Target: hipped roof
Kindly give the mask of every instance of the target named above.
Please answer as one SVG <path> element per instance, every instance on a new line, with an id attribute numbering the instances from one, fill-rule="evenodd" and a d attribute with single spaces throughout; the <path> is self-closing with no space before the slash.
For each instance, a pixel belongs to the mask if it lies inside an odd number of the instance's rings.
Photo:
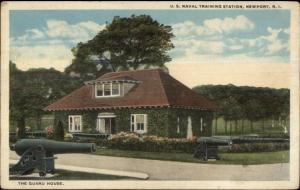
<path id="1" fill-rule="evenodd" d="M 68 95 L 62 98 L 50 105 L 44 108 L 45 111 L 74 110 L 112 109 L 125 108 L 164 107 L 211 110 L 216 109 L 215 103 L 199 95 L 195 92 L 160 69 L 151 69 L 147 70 L 141 70 L 117 72 L 108 73 L 103 75 L 91 83 L 84 83 L 86 84 Z M 128 93 L 123 96 L 117 97 L 113 97 L 95 98 L 94 94 L 94 82 L 99 81 L 112 81 L 116 79 L 129 79 L 139 81 Z"/>

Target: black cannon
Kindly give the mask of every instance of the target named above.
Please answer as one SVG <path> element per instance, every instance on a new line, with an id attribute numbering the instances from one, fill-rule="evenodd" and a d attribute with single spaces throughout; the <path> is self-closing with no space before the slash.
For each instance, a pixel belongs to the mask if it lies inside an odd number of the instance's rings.
<path id="1" fill-rule="evenodd" d="M 229 146 L 232 144 L 231 140 L 227 139 L 223 139 L 215 137 L 199 137 L 197 141 L 199 144 L 196 149 L 193 155 L 196 158 L 206 161 L 209 159 L 218 159 L 218 146 Z"/>
<path id="2" fill-rule="evenodd" d="M 10 146 L 10 149 L 15 151 L 21 157 L 18 163 L 11 167 L 9 170 L 10 175 L 27 175 L 33 173 L 36 169 L 40 176 L 44 176 L 48 173 L 55 173 L 54 160 L 55 159 L 54 154 L 75 153 L 88 153 L 95 152 L 96 148 L 95 144 L 89 143 L 81 143 L 61 142 L 52 140 L 40 139 L 22 139 L 15 144 Z"/>

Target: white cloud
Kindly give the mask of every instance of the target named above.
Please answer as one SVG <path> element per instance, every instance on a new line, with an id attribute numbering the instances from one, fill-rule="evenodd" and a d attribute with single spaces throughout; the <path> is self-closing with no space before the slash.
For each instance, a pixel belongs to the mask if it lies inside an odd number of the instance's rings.
<path id="1" fill-rule="evenodd" d="M 289 34 L 290 34 L 290 28 L 285 28 L 283 31 L 284 33 Z"/>
<path id="2" fill-rule="evenodd" d="M 269 33 L 269 35 L 267 36 L 262 36 L 262 38 L 268 40 L 269 42 L 273 42 L 278 38 L 278 34 L 283 31 L 282 30 L 281 28 L 277 29 L 273 29 L 272 27 L 268 27 L 267 30 Z"/>
<path id="3" fill-rule="evenodd" d="M 63 69 L 70 64 L 72 59 L 72 54 L 69 48 L 63 45 L 39 45 L 35 46 L 27 46 L 15 47 L 11 47 L 10 52 L 10 60 L 11 60 L 16 63 L 19 69 L 26 70 L 30 68 L 38 68 L 42 67 L 45 68 L 49 68 L 53 67 L 61 71 L 65 70 Z"/>
<path id="4" fill-rule="evenodd" d="M 32 29 L 25 31 L 30 34 L 28 35 L 31 36 L 32 39 L 40 39 L 45 37 L 44 33 L 41 31 L 37 29 Z"/>
<path id="5" fill-rule="evenodd" d="M 234 18 L 230 17 L 227 17 L 223 19 L 216 18 L 212 19 L 208 19 L 203 21 L 203 25 L 197 25 L 192 21 L 186 21 L 182 23 L 178 23 L 173 25 L 174 31 L 175 36 L 185 36 L 190 35 L 207 36 L 211 36 L 223 34 L 228 34 L 232 32 L 239 31 L 250 31 L 254 29 L 255 28 L 255 24 L 250 19 L 243 15 L 239 15 Z"/>
<path id="6" fill-rule="evenodd" d="M 47 23 L 47 28 L 45 29 L 45 33 L 51 38 L 64 38 L 79 39 L 83 39 L 87 40 L 101 30 L 104 29 L 104 25 L 101 25 L 96 23 L 92 21 L 82 22 L 74 24 L 69 24 L 68 22 L 60 20 L 48 20 Z"/>
<path id="7" fill-rule="evenodd" d="M 289 40 L 287 39 L 285 40 L 280 38 L 279 36 L 282 32 L 283 33 L 287 34 L 287 29 L 281 29 L 283 28 L 275 29 L 271 27 L 268 27 L 267 30 L 269 34 L 264 36 L 260 36 L 255 39 L 254 38 L 255 43 L 254 47 L 259 48 L 260 51 L 266 55 L 275 55 L 282 51 L 289 51 Z"/>
<path id="8" fill-rule="evenodd" d="M 268 55 L 273 55 L 283 50 L 288 50 L 289 46 L 289 44 L 287 43 L 282 42 L 282 41 L 277 39 L 277 40 L 274 41 L 267 46 L 267 50 L 269 50 L 265 53 Z"/>
<path id="9" fill-rule="evenodd" d="M 250 38 L 247 36 L 244 37 L 237 33 L 234 33 L 229 36 L 226 35 L 235 31 L 246 31 L 255 29 L 255 24 L 245 16 L 239 15 L 238 17 L 232 18 L 227 17 L 223 19 L 211 19 L 205 20 L 203 25 L 198 25 L 190 21 L 179 23 L 173 25 L 174 31 L 176 37 L 174 41 L 175 49 L 170 52 L 173 54 L 182 54 L 175 57 L 189 57 L 195 55 L 223 55 L 229 56 L 241 54 L 249 55 L 249 57 L 262 56 L 266 56 L 287 55 L 289 52 L 289 41 L 286 35 L 288 34 L 289 30 L 288 28 L 275 28 L 269 27 L 265 29 L 268 34 Z M 286 37 L 282 37 L 283 33 Z"/>
<path id="10" fill-rule="evenodd" d="M 63 20 L 48 20 L 45 27 L 41 29 L 37 29 L 35 28 L 26 30 L 24 34 L 18 37 L 11 37 L 11 44 L 14 46 L 21 46 L 47 44 L 53 44 L 57 43 L 60 44 L 64 41 L 61 40 L 67 40 L 67 42 L 74 44 L 74 45 L 79 42 L 83 42 L 88 40 L 94 37 L 98 32 L 102 30 L 105 26 L 92 21 L 88 21 L 72 24 L 69 23 Z"/>
<path id="11" fill-rule="evenodd" d="M 39 29 L 34 28 L 26 30 L 24 34 L 20 36 L 10 38 L 10 60 L 14 61 L 20 69 L 25 70 L 36 67 L 41 67 L 48 68 L 53 67 L 59 70 L 63 71 L 65 67 L 69 65 L 73 57 L 71 51 L 71 46 L 75 46 L 79 42 L 83 42 L 93 38 L 97 33 L 103 29 L 105 25 L 102 25 L 92 21 L 88 21 L 71 24 L 63 20 L 47 20 L 46 27 Z"/>

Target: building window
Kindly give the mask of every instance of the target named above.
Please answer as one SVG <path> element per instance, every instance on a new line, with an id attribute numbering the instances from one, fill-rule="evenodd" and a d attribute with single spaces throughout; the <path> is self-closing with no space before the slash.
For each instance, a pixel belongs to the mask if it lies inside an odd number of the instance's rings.
<path id="1" fill-rule="evenodd" d="M 82 116 L 80 115 L 70 115 L 69 118 L 69 132 L 81 132 L 82 130 Z"/>
<path id="2" fill-rule="evenodd" d="M 111 94 L 114 95 L 119 95 L 120 93 L 120 84 L 118 83 L 112 83 L 112 89 Z"/>
<path id="3" fill-rule="evenodd" d="M 96 89 L 96 96 L 103 96 L 103 84 L 97 84 L 96 87 L 97 91 Z"/>
<path id="4" fill-rule="evenodd" d="M 131 117 L 131 131 L 133 132 L 142 133 L 140 134 L 145 133 L 147 132 L 147 114 L 132 114 Z"/>
<path id="5" fill-rule="evenodd" d="M 107 97 L 120 96 L 120 83 L 96 83 L 96 86 L 95 97 Z"/>

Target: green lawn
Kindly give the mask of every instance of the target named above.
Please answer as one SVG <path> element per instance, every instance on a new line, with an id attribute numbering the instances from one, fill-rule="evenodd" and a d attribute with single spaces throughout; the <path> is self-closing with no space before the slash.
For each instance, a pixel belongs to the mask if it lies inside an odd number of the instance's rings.
<path id="1" fill-rule="evenodd" d="M 266 152 L 254 153 L 219 153 L 220 160 L 215 161 L 203 162 L 198 159 L 194 158 L 192 154 L 182 153 L 163 153 L 153 152 L 133 151 L 109 149 L 97 149 L 97 151 L 93 154 L 108 156 L 124 157 L 137 158 L 160 160 L 176 161 L 185 162 L 203 163 L 216 164 L 239 164 L 243 165 L 258 164 L 284 163 L 289 163 L 289 151 Z"/>
<path id="2" fill-rule="evenodd" d="M 59 175 L 56 175 L 50 178 L 36 177 L 19 177 L 13 176 L 15 177 L 10 177 L 10 180 L 115 180 L 132 179 L 136 180 L 138 179 L 134 178 L 119 176 L 106 175 L 91 173 L 82 172 L 78 172 L 63 170 L 57 169 L 56 172 Z"/>

